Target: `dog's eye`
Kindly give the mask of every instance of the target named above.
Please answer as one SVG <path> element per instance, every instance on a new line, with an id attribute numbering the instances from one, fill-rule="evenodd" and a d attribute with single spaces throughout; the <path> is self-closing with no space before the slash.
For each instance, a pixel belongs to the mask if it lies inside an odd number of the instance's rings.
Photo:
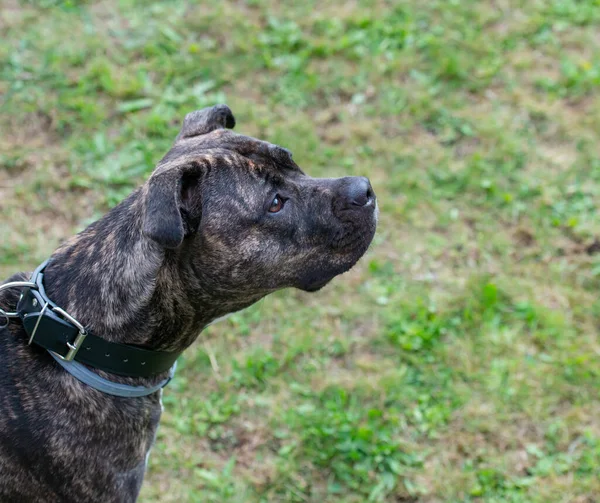
<path id="1" fill-rule="evenodd" d="M 276 196 L 273 200 L 268 210 L 271 213 L 275 213 L 279 212 L 283 208 L 285 201 L 281 196 L 277 195 Z"/>

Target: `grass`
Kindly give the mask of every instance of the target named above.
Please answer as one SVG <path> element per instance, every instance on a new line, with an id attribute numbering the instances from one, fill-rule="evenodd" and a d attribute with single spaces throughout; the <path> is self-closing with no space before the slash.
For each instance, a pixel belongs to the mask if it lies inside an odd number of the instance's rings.
<path id="1" fill-rule="evenodd" d="M 598 341 L 600 269 L 598 203 L 600 196 L 600 2 L 596 0 L 499 1 L 302 2 L 254 0 L 217 2 L 6 0 L 1 7 L 0 76 L 0 277 L 35 267 L 64 239 L 109 209 L 144 179 L 171 143 L 185 112 L 225 100 L 236 113 L 240 131 L 290 147 L 298 163 L 313 176 L 368 175 L 381 201 L 380 226 L 373 247 L 357 267 L 317 294 L 283 291 L 205 331 L 185 356 L 164 398 L 165 411 L 140 501 L 233 502 L 593 502 L 600 492 L 600 346 Z"/>

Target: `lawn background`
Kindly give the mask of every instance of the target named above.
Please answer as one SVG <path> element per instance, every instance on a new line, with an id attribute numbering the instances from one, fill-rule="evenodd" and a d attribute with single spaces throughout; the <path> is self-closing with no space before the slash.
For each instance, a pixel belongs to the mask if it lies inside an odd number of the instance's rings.
<path id="1" fill-rule="evenodd" d="M 225 101 L 239 120 L 237 130 L 290 148 L 300 166 L 313 176 L 367 175 L 377 192 L 381 212 L 378 232 L 370 251 L 357 267 L 315 295 L 285 290 L 205 331 L 181 360 L 177 376 L 164 393 L 165 411 L 140 500 L 144 502 L 598 502 L 600 497 L 600 225 L 597 214 L 600 195 L 600 4 L 599 0 L 393 1 L 115 1 L 1 0 L 0 17 L 0 278 L 35 267 L 65 238 L 106 212 L 145 179 L 170 145 L 186 112 Z"/>

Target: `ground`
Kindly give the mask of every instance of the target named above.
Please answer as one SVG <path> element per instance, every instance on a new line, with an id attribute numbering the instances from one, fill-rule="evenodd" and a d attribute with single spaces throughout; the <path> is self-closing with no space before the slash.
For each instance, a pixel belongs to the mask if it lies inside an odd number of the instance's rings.
<path id="1" fill-rule="evenodd" d="M 145 178 L 173 140 L 185 112 L 215 103 L 228 102 L 238 118 L 238 131 L 290 147 L 298 164 L 313 176 L 367 175 L 378 193 L 381 215 L 376 241 L 358 266 L 315 295 L 285 290 L 205 331 L 181 360 L 177 375 L 164 394 L 165 412 L 142 493 L 143 502 L 596 502 L 600 493 L 600 219 L 600 4 L 599 0 L 308 1 L 116 1 L 0 1 L 0 278 L 36 266 L 64 239 L 107 211 Z"/>

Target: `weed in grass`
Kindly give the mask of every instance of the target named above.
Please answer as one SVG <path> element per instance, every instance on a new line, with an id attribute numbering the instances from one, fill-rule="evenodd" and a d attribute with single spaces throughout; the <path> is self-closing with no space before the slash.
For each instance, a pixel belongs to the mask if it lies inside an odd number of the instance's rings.
<path id="1" fill-rule="evenodd" d="M 348 488 L 364 495 L 370 501 L 382 501 L 402 484 L 402 478 L 413 468 L 420 466 L 421 461 L 418 455 L 407 450 L 398 436 L 400 424 L 393 414 L 388 414 L 380 408 L 372 408 L 362 399 L 339 387 L 327 388 L 312 400 L 304 403 L 288 413 L 287 423 L 300 439 L 290 453 L 284 448 L 285 455 L 305 457 L 312 460 L 316 467 L 325 470 L 328 479 L 327 492 L 331 494 L 344 493 Z"/>

